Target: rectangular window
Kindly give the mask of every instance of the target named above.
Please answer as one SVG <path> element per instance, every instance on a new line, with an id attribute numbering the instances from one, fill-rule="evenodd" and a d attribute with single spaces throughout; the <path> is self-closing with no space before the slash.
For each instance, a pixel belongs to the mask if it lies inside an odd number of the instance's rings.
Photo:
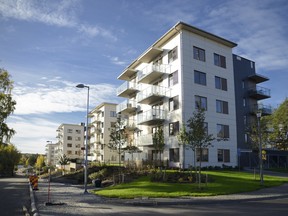
<path id="1" fill-rule="evenodd" d="M 178 162 L 180 161 L 179 152 L 179 148 L 173 148 L 169 149 L 169 161 L 174 162 Z"/>
<path id="2" fill-rule="evenodd" d="M 204 162 L 208 162 L 209 155 L 208 154 L 209 152 L 207 148 L 201 148 L 203 149 L 197 148 L 196 151 L 196 158 L 197 162 L 199 162 L 201 157 L 201 161 Z"/>
<path id="3" fill-rule="evenodd" d="M 76 142 L 77 141 L 81 141 L 81 137 L 75 137 Z"/>
<path id="4" fill-rule="evenodd" d="M 73 129 L 67 129 L 67 133 L 73 133 Z"/>
<path id="5" fill-rule="evenodd" d="M 227 89 L 227 79 L 215 76 L 215 88 L 218 89 L 222 90 L 227 91 L 228 87 Z"/>
<path id="6" fill-rule="evenodd" d="M 169 75 L 168 84 L 169 88 L 170 87 L 177 84 L 178 82 L 178 71 L 177 71 L 173 72 L 173 73 Z"/>
<path id="7" fill-rule="evenodd" d="M 205 110 L 207 110 L 207 99 L 206 97 L 198 96 L 196 94 L 195 99 L 195 109 L 201 108 Z"/>
<path id="8" fill-rule="evenodd" d="M 168 54 L 168 63 L 170 63 L 177 59 L 178 57 L 177 45 L 176 47 L 169 51 Z"/>
<path id="9" fill-rule="evenodd" d="M 230 113 L 228 111 L 228 102 L 219 100 L 216 100 L 216 112 L 219 113 L 226 114 Z"/>
<path id="10" fill-rule="evenodd" d="M 169 111 L 171 111 L 179 109 L 179 96 L 175 96 L 175 97 L 169 99 Z"/>
<path id="11" fill-rule="evenodd" d="M 67 143 L 67 147 L 70 148 L 72 148 L 72 143 Z"/>
<path id="12" fill-rule="evenodd" d="M 224 68 L 226 68 L 226 58 L 224 56 L 214 53 L 214 65 Z"/>
<path id="13" fill-rule="evenodd" d="M 104 111 L 100 114 L 102 114 L 102 117 L 104 117 Z"/>
<path id="14" fill-rule="evenodd" d="M 220 138 L 225 138 L 223 139 L 229 138 L 229 125 L 227 125 L 217 124 L 217 137 Z"/>
<path id="15" fill-rule="evenodd" d="M 219 149 L 217 150 L 218 154 L 218 162 L 230 162 L 230 150 L 228 149 Z"/>
<path id="16" fill-rule="evenodd" d="M 204 129 L 207 136 L 208 134 L 208 123 L 206 122 L 204 122 Z"/>
<path id="17" fill-rule="evenodd" d="M 72 140 L 72 136 L 68 136 L 67 139 L 68 140 Z"/>
<path id="18" fill-rule="evenodd" d="M 118 117 L 116 115 L 116 111 L 110 111 L 110 117 Z"/>
<path id="19" fill-rule="evenodd" d="M 71 155 L 72 153 L 73 152 L 69 150 L 68 152 L 67 150 L 67 155 Z"/>
<path id="20" fill-rule="evenodd" d="M 169 123 L 169 134 L 170 136 L 174 136 L 178 134 L 179 132 L 179 121 L 171 123 Z"/>
<path id="21" fill-rule="evenodd" d="M 206 73 L 205 73 L 198 71 L 195 70 L 194 73 L 194 83 L 200 84 L 201 85 L 205 85 L 206 87 Z"/>
<path id="22" fill-rule="evenodd" d="M 76 134 L 81 134 L 81 130 L 76 129 L 76 131 L 75 129 Z"/>
<path id="23" fill-rule="evenodd" d="M 205 50 L 197 47 L 193 46 L 193 58 L 197 60 L 204 61 L 205 63 Z"/>

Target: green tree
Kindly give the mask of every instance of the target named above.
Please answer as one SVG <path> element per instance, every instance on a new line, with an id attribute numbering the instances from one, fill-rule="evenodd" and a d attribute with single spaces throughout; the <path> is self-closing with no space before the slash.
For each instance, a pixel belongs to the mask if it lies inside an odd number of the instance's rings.
<path id="1" fill-rule="evenodd" d="M 58 160 L 59 164 L 61 165 L 61 169 L 64 170 L 63 168 L 64 167 L 66 166 L 64 165 L 68 165 L 69 161 L 68 157 L 64 154 L 60 156 Z M 64 176 L 65 172 L 63 171 L 62 175 L 63 174 Z"/>
<path id="2" fill-rule="evenodd" d="M 121 156 L 125 150 L 123 147 L 124 145 L 127 141 L 127 134 L 125 128 L 124 122 L 122 121 L 120 115 L 117 119 L 116 123 L 110 128 L 110 140 L 108 144 L 108 148 L 112 150 L 117 152 L 118 156 L 119 164 L 119 168 L 120 170 L 121 162 Z"/>
<path id="3" fill-rule="evenodd" d="M 45 166 L 45 159 L 43 155 L 39 155 L 37 158 L 35 166 L 36 168 L 41 169 Z"/>
<path id="4" fill-rule="evenodd" d="M 12 99 L 12 95 L 11 92 L 13 88 L 13 81 L 10 80 L 10 76 L 8 72 L 5 70 L 0 68 L 0 145 L 4 143 L 8 143 L 9 142 L 11 137 L 15 134 L 15 130 L 8 127 L 8 126 L 5 121 L 6 121 L 7 117 L 13 113 L 15 109 L 16 102 Z"/>
<path id="5" fill-rule="evenodd" d="M 6 175 L 9 176 L 13 176 L 14 174 L 14 167 L 19 163 L 21 156 L 21 154 L 14 145 L 8 144 L 10 145 L 0 145 L 0 174 Z"/>
<path id="6" fill-rule="evenodd" d="M 161 156 L 161 155 L 165 147 L 164 136 L 164 134 L 162 126 L 158 126 L 156 131 L 153 135 L 152 139 L 153 143 L 153 147 L 158 155 L 159 153 L 160 155 L 160 162 L 162 165 Z"/>

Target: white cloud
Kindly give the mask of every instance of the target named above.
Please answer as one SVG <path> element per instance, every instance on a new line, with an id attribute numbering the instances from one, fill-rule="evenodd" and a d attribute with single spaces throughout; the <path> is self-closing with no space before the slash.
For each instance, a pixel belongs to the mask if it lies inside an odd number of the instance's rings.
<path id="1" fill-rule="evenodd" d="M 118 58 L 120 57 L 112 56 L 106 56 L 112 63 L 113 64 L 122 66 L 126 66 L 128 63 L 126 61 L 122 61 Z"/>
<path id="2" fill-rule="evenodd" d="M 50 79 L 40 80 L 43 82 L 32 85 L 26 83 L 26 85 L 15 83 L 13 92 L 13 96 L 17 103 L 15 113 L 17 115 L 33 114 L 54 113 L 66 113 L 80 111 L 85 111 L 86 107 L 87 89 L 79 89 L 75 87 L 78 84 L 69 81 L 65 81 L 58 77 Z M 116 98 L 116 87 L 112 85 L 103 83 L 105 84 L 88 84 L 90 88 L 90 107 L 95 106 L 105 101 L 115 102 Z"/>

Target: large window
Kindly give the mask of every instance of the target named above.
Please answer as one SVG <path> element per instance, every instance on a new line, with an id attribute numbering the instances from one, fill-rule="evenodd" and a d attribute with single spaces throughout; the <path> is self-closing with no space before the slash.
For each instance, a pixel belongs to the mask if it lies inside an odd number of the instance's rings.
<path id="1" fill-rule="evenodd" d="M 209 154 L 209 152 L 207 148 L 201 148 L 203 149 L 197 148 L 196 151 L 196 158 L 197 162 L 199 162 L 201 157 L 201 161 L 204 162 L 208 162 Z"/>
<path id="2" fill-rule="evenodd" d="M 230 162 L 230 150 L 228 149 L 219 149 L 217 150 L 218 156 L 218 162 Z"/>
<path id="3" fill-rule="evenodd" d="M 179 96 L 175 96 L 175 97 L 169 99 L 169 111 L 171 111 L 179 109 Z"/>
<path id="4" fill-rule="evenodd" d="M 169 160 L 172 162 L 177 162 L 181 161 L 178 159 L 180 158 L 179 155 L 179 148 L 173 148 L 169 149 Z"/>
<path id="5" fill-rule="evenodd" d="M 222 90 L 227 91 L 227 79 L 215 76 L 215 88 L 218 89 Z"/>
<path id="6" fill-rule="evenodd" d="M 227 125 L 217 124 L 217 136 L 218 138 L 222 138 L 224 139 L 229 138 L 229 125 Z"/>
<path id="7" fill-rule="evenodd" d="M 195 70 L 194 73 L 194 82 L 198 84 L 205 85 L 206 85 L 206 73 L 205 73 L 198 71 Z"/>
<path id="8" fill-rule="evenodd" d="M 68 136 L 67 139 L 68 140 L 72 140 L 72 136 Z"/>
<path id="9" fill-rule="evenodd" d="M 196 94 L 195 99 L 195 107 L 196 109 L 201 108 L 205 110 L 207 110 L 207 99 L 206 97 L 198 96 Z"/>
<path id="10" fill-rule="evenodd" d="M 178 54 L 177 47 L 174 48 L 168 52 L 168 62 L 170 63 L 177 59 L 178 58 Z"/>
<path id="11" fill-rule="evenodd" d="M 178 134 L 179 132 L 179 121 L 171 123 L 169 123 L 169 134 L 170 136 L 174 136 Z"/>
<path id="12" fill-rule="evenodd" d="M 219 113 L 226 114 L 230 113 L 228 111 L 228 102 L 219 100 L 216 100 L 216 112 Z"/>
<path id="13" fill-rule="evenodd" d="M 169 76 L 168 83 L 169 81 L 168 86 L 170 87 L 178 83 L 178 71 L 176 71 L 171 74 Z"/>
<path id="14" fill-rule="evenodd" d="M 116 111 L 110 111 L 110 117 L 117 117 Z"/>
<path id="15" fill-rule="evenodd" d="M 205 50 L 194 46 L 193 49 L 193 58 L 197 60 L 204 61 L 205 63 Z"/>
<path id="16" fill-rule="evenodd" d="M 67 133 L 73 133 L 73 129 L 67 129 Z"/>
<path id="17" fill-rule="evenodd" d="M 217 66 L 224 68 L 226 68 L 226 58 L 224 56 L 214 53 L 214 64 Z"/>

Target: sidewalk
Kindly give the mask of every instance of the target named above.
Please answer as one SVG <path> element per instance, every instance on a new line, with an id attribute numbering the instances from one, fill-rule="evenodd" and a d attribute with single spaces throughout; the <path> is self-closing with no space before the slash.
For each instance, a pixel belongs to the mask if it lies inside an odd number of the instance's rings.
<path id="1" fill-rule="evenodd" d="M 48 199 L 48 182 L 40 181 L 39 184 L 39 190 L 34 192 L 37 211 L 42 216 L 47 215 L 95 215 L 99 210 L 111 208 L 111 206 L 153 206 L 184 205 L 207 204 L 212 203 L 235 202 L 269 199 L 274 199 L 288 197 L 288 183 L 278 187 L 262 189 L 257 191 L 238 194 L 227 195 L 208 197 L 194 197 L 173 199 L 165 198 L 156 198 L 150 199 L 146 198 L 130 199 L 112 199 L 100 197 L 93 194 L 84 194 L 83 186 L 57 183 L 51 182 L 50 187 L 50 194 Z M 96 188 L 88 187 L 88 191 Z M 45 205 L 49 202 L 52 205 Z"/>

